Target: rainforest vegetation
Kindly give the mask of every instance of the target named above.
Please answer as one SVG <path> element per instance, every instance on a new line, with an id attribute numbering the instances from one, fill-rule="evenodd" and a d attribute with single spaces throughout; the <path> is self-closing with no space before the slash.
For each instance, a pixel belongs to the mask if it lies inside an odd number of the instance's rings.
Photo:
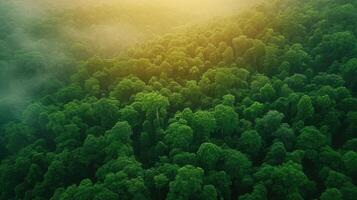
<path id="1" fill-rule="evenodd" d="M 129 3 L 96 5 L 91 1 L 76 5 L 75 1 L 44 1 L 36 7 L 35 0 L 23 1 L 0 0 L 0 199 L 50 200 L 128 200 L 132 199 L 207 200 L 225 199 L 232 200 L 295 200 L 310 199 L 333 200 L 355 200 L 357 193 L 357 0 L 262 0 L 248 5 L 248 1 L 220 1 L 205 10 L 204 3 L 186 8 L 177 1 L 169 6 L 162 4 Z M 245 5 L 238 9 L 231 9 L 235 3 Z M 203 12 L 189 12 L 190 8 Z"/>

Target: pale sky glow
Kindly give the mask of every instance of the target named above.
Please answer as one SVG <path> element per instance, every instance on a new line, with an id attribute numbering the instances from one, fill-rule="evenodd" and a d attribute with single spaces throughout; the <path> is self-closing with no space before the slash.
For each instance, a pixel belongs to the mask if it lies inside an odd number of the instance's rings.
<path id="1" fill-rule="evenodd" d="M 11 0 L 11 2 L 15 2 L 24 9 L 29 12 L 33 12 L 40 11 L 46 8 L 53 9 L 62 9 L 80 7 L 87 7 L 103 5 L 122 5 L 155 6 L 163 6 L 179 12 L 184 12 L 194 14 L 209 15 L 218 15 L 227 14 L 227 12 L 234 12 L 242 8 L 252 5 L 259 0 L 55 0 Z"/>

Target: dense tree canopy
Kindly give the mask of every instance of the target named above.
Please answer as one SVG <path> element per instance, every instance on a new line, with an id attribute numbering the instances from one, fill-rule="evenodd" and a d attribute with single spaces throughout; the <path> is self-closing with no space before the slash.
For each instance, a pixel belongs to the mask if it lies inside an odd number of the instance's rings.
<path id="1" fill-rule="evenodd" d="M 45 81 L 31 101 L 15 112 L 10 105 L 0 103 L 0 200 L 18 199 L 55 200 L 174 199 L 184 200 L 193 199 L 237 199 L 241 200 L 288 199 L 354 200 L 357 195 L 357 27 L 357 0 L 278 0 L 264 2 L 249 10 L 233 16 L 220 18 L 185 27 L 171 34 L 167 34 L 139 44 L 115 54 L 102 51 L 95 57 L 95 48 L 81 44 L 74 49 L 67 47 L 71 53 L 84 54 L 71 57 L 70 68 Z M 14 65 L 22 67 L 20 71 L 10 71 L 18 76 L 42 73 L 46 66 L 56 63 L 58 57 L 49 63 L 47 56 L 20 48 L 12 33 L 16 23 L 2 16 L 8 16 L 6 9 L 0 3 L 0 67 Z M 59 15 L 52 22 L 46 20 L 32 28 L 34 35 L 47 34 L 46 38 L 55 33 L 57 26 L 73 23 L 82 27 L 92 23 L 95 17 L 88 19 L 73 16 Z M 0 91 L 6 77 L 0 73 Z"/>

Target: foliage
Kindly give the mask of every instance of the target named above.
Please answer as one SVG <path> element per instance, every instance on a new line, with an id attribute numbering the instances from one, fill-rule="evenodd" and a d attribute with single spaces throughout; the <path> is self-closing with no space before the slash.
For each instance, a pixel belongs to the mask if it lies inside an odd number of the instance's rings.
<path id="1" fill-rule="evenodd" d="M 356 80 L 357 66 L 357 2 L 350 0 L 278 0 L 259 4 L 250 10 L 234 16 L 216 19 L 147 41 L 122 51 L 115 56 L 110 52 L 98 51 L 99 57 L 85 53 L 94 51 L 92 47 L 81 44 L 84 56 L 73 56 L 72 68 L 45 82 L 24 109 L 18 108 L 16 117 L 11 106 L 0 104 L 0 199 L 50 199 L 54 200 L 77 199 L 109 200 L 114 199 L 278 199 L 354 199 L 357 195 L 356 181 L 357 177 L 357 84 Z M 0 67 L 13 65 L 20 66 L 21 70 L 9 70 L 19 76 L 31 76 L 58 61 L 53 54 L 48 54 L 55 59 L 49 63 L 44 53 L 23 51 L 16 43 L 13 28 L 18 22 L 13 22 L 4 8 L 0 6 L 0 21 Z M 60 21 L 38 23 L 33 30 L 33 36 L 46 38 L 55 33 L 59 25 L 74 23 L 82 28 L 94 23 L 95 17 L 87 19 L 79 15 L 72 16 L 67 14 L 54 17 Z M 6 79 L 0 73 L 0 90 Z M 143 17 L 141 13 L 133 20 L 139 23 Z M 104 13 L 102 17 L 108 19 L 113 13 Z M 156 17 L 147 21 L 158 21 Z"/>

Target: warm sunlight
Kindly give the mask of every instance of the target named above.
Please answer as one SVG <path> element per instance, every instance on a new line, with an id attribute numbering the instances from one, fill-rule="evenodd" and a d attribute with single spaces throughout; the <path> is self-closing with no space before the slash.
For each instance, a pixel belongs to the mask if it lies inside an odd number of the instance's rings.
<path id="1" fill-rule="evenodd" d="M 0 200 L 304 200 L 356 200 L 357 193 L 357 0 L 0 0 Z"/>
<path id="2" fill-rule="evenodd" d="M 28 0 L 24 1 L 20 0 L 13 0 L 13 2 L 17 2 L 18 6 L 28 10 L 29 11 L 34 9 L 37 10 L 49 9 L 53 10 L 58 9 L 63 9 L 83 7 L 91 7 L 107 5 L 116 6 L 120 5 L 125 6 L 125 5 L 144 6 L 163 6 L 179 12 L 182 12 L 208 15 L 210 12 L 213 16 L 219 14 L 225 14 L 222 12 L 233 12 L 253 5 L 262 0 L 78 0 L 74 1 L 70 0 L 62 0 L 58 1 L 48 0 Z M 226 16 L 228 13 L 225 13 Z"/>

